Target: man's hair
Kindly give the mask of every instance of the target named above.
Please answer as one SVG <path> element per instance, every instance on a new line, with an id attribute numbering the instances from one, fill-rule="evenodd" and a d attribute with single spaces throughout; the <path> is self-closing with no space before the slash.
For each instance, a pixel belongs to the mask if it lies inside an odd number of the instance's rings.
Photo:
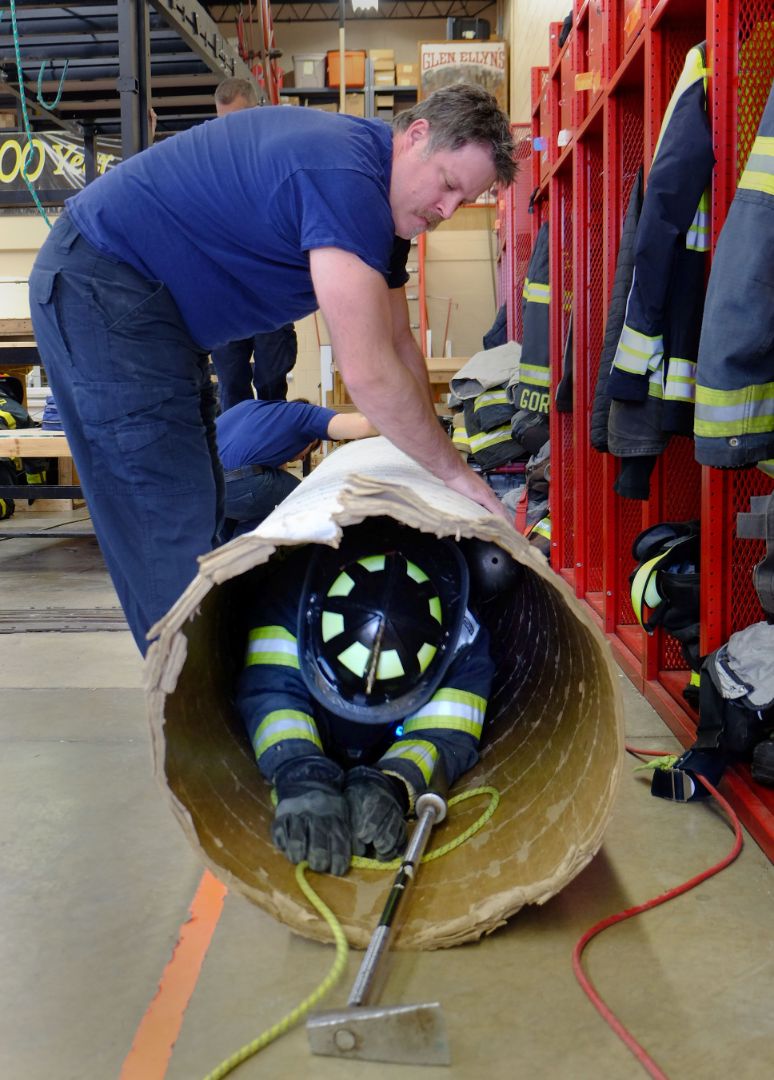
<path id="1" fill-rule="evenodd" d="M 428 153 L 440 150 L 458 150 L 471 143 L 483 144 L 490 150 L 498 182 L 505 187 L 515 178 L 517 166 L 514 160 L 514 145 L 508 117 L 499 106 L 494 96 L 481 87 L 470 84 L 460 83 L 440 88 L 409 109 L 398 113 L 393 122 L 394 131 L 403 132 L 416 120 L 425 119 L 429 125 Z"/>
<path id="2" fill-rule="evenodd" d="M 236 98 L 242 97 L 250 107 L 258 106 L 258 93 L 253 83 L 243 78 L 231 77 L 224 80 L 217 86 L 214 95 L 216 103 L 226 106 L 232 104 Z"/>

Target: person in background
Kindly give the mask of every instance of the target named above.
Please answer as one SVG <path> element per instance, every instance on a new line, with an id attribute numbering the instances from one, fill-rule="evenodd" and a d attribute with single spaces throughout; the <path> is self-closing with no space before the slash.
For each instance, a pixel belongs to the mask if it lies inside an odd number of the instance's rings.
<path id="1" fill-rule="evenodd" d="M 294 323 L 289 323 L 274 331 L 231 342 L 212 351 L 211 358 L 217 376 L 220 410 L 224 412 L 240 402 L 253 399 L 253 386 L 258 400 L 284 400 L 287 396 L 287 376 L 295 365 L 297 358 L 297 338 Z M 217 116 L 222 117 L 231 113 L 258 106 L 258 95 L 254 84 L 247 79 L 232 77 L 224 80 L 217 86 L 214 96 Z"/>
<path id="2" fill-rule="evenodd" d="M 247 109 L 189 129 L 128 158 L 70 197 L 39 252 L 29 278 L 30 310 L 36 340 L 66 433 L 98 540 L 135 641 L 144 654 L 150 628 L 165 615 L 197 573 L 199 557 L 221 542 L 224 483 L 215 440 L 215 395 L 208 354 L 220 344 L 278 328 L 320 309 L 329 332 L 339 374 L 354 404 L 383 436 L 454 491 L 508 520 L 493 490 L 463 462 L 436 418 L 426 363 L 410 327 L 405 289 L 410 239 L 444 221 L 498 181 L 507 186 L 516 170 L 510 121 L 491 95 L 479 87 L 457 84 L 442 88 L 387 123 L 299 107 Z"/>
<path id="3" fill-rule="evenodd" d="M 217 448 L 225 475 L 225 524 L 222 539 L 229 539 L 254 529 L 301 481 L 281 466 L 294 461 L 303 461 L 325 438 L 337 441 L 356 439 L 379 434 L 361 413 L 340 413 L 301 400 L 285 401 L 250 400 L 238 404 L 216 419 Z"/>
<path id="4" fill-rule="evenodd" d="M 475 613 L 475 589 L 459 544 L 414 530 L 385 517 L 346 528 L 339 549 L 310 544 L 289 558 L 273 576 L 262 579 L 249 612 L 244 665 L 234 695 L 261 773 L 277 792 L 271 839 L 293 864 L 306 859 L 313 870 L 341 876 L 348 870 L 352 853 L 389 861 L 406 847 L 406 817 L 412 814 L 417 796 L 442 777 L 450 786 L 476 763 L 494 671 L 489 635 Z"/>

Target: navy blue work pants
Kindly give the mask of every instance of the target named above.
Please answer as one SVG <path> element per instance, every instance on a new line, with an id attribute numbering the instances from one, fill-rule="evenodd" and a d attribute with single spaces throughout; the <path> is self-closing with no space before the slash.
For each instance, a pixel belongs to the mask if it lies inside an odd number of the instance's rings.
<path id="1" fill-rule="evenodd" d="M 147 280 L 126 264 L 103 256 L 84 240 L 66 213 L 56 223 L 38 255 L 30 276 L 30 307 L 37 344 L 53 392 L 102 552 L 134 638 L 143 654 L 147 648 L 146 632 L 173 604 L 197 573 L 197 558 L 216 546 L 223 518 L 224 481 L 215 446 L 216 401 L 206 353 L 191 339 L 168 289 L 159 281 Z"/>
<path id="2" fill-rule="evenodd" d="M 262 400 L 285 400 L 287 396 L 287 375 L 294 367 L 297 357 L 297 339 L 294 326 L 291 322 L 275 331 L 257 334 L 251 338 L 231 342 L 212 351 L 212 360 L 218 379 L 221 412 L 240 402 L 253 399 L 251 380 L 255 388 L 255 396 Z"/>
<path id="3" fill-rule="evenodd" d="M 226 474 L 225 499 L 226 533 L 228 539 L 241 535 L 254 529 L 300 484 L 299 479 L 287 471 L 279 468 L 265 467 L 263 472 L 257 475 L 231 478 Z"/>

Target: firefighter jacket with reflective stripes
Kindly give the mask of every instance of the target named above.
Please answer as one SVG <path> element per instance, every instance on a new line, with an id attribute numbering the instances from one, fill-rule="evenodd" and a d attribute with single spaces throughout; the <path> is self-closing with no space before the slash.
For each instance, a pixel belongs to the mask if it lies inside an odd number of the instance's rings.
<path id="1" fill-rule="evenodd" d="M 650 397 L 660 400 L 660 427 L 663 432 L 692 433 L 696 364 L 704 296 L 705 260 L 709 245 L 709 185 L 714 164 L 711 130 L 706 111 L 706 47 L 704 43 L 689 50 L 680 78 L 666 110 L 645 191 L 642 210 L 636 234 L 633 281 L 628 296 L 625 318 L 607 384 L 607 392 L 613 400 L 644 402 Z"/>
<path id="2" fill-rule="evenodd" d="M 518 376 L 510 381 L 508 391 L 516 409 L 545 414 L 549 411 L 550 376 L 549 355 L 549 306 L 550 296 L 549 273 L 549 244 L 548 223 L 544 222 L 540 227 L 528 265 L 522 293 L 523 340 Z"/>
<path id="3" fill-rule="evenodd" d="M 610 372 L 625 318 L 627 296 L 631 287 L 634 267 L 634 243 L 642 206 L 643 172 L 640 168 L 634 181 L 626 211 L 617 258 L 612 291 L 608 311 L 594 397 L 590 432 L 591 444 L 598 452 L 608 452 L 608 419 L 610 411 L 610 399 L 607 388 Z"/>
<path id="4" fill-rule="evenodd" d="M 748 159 L 717 243 L 711 271 L 698 360 L 695 425 L 696 459 L 703 464 L 718 467 L 740 467 L 774 458 L 774 89 L 773 85 Z"/>
<path id="5" fill-rule="evenodd" d="M 359 764 L 373 765 L 403 779 L 412 796 L 427 788 L 437 760 L 441 758 L 450 785 L 478 761 L 478 746 L 494 671 L 486 628 L 480 626 L 472 641 L 454 657 L 438 689 L 401 724 L 361 724 L 340 718 L 320 705 L 310 694 L 301 674 L 296 635 L 296 623 L 300 586 L 289 584 L 288 576 L 281 573 L 273 580 L 270 592 L 262 597 L 259 614 L 249 632 L 244 667 L 237 682 L 236 702 L 253 747 L 261 773 L 271 782 L 278 766 L 295 757 L 317 754 L 328 756 L 346 768 Z M 478 624 L 468 613 L 473 629 Z"/>

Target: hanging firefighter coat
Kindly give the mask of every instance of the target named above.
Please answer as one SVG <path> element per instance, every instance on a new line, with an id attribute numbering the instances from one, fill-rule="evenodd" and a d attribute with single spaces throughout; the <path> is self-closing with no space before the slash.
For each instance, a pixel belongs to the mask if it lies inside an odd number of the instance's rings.
<path id="1" fill-rule="evenodd" d="M 522 293 L 523 338 L 519 371 L 508 387 L 508 393 L 517 410 L 526 410 L 547 415 L 549 410 L 550 371 L 549 360 L 549 246 L 548 223 L 544 222 L 540 227 L 528 265 Z"/>
<path id="2" fill-rule="evenodd" d="M 774 458 L 774 88 L 773 84 L 748 160 L 717 243 L 710 277 L 698 359 L 695 426 L 696 458 L 702 464 L 719 467 L 739 467 Z"/>
<path id="3" fill-rule="evenodd" d="M 695 371 L 703 304 L 705 259 L 709 244 L 708 186 L 714 164 L 711 131 L 706 112 L 706 47 L 704 43 L 688 51 L 684 67 L 666 111 L 647 183 L 635 242 L 633 279 L 627 302 L 626 315 L 607 384 L 607 392 L 613 400 L 646 404 L 655 399 L 659 431 L 690 434 L 692 429 Z M 666 440 L 653 440 L 653 416 L 645 423 L 645 440 L 639 439 L 636 427 L 628 421 L 617 430 L 619 447 L 610 451 L 622 455 L 660 453 Z"/>

